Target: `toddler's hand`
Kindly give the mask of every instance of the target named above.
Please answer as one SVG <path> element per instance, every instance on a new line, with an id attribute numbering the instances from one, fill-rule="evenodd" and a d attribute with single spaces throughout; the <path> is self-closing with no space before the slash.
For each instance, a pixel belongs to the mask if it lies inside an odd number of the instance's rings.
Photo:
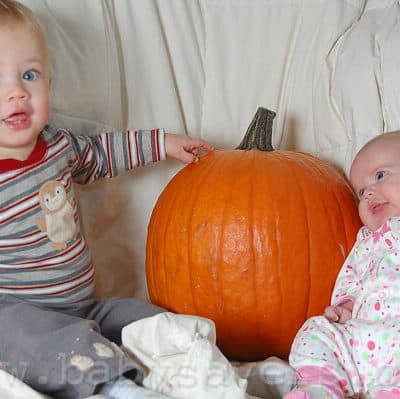
<path id="1" fill-rule="evenodd" d="M 197 162 L 199 159 L 198 155 L 201 148 L 207 151 L 212 151 L 214 148 L 210 144 L 203 140 L 199 138 L 192 137 L 185 135 L 166 133 L 165 138 L 165 146 L 167 155 L 180 161 L 184 163 L 188 163 Z"/>

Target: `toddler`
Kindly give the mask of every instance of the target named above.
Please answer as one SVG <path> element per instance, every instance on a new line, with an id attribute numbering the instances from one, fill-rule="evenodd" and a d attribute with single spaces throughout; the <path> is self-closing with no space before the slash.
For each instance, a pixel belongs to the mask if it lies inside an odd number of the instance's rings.
<path id="1" fill-rule="evenodd" d="M 212 150 L 211 146 L 203 140 L 182 135 L 168 134 L 161 129 L 102 133 L 95 137 L 73 134 L 66 129 L 56 129 L 48 126 L 50 78 L 48 52 L 44 31 L 31 11 L 14 0 L 0 0 L 0 281 L 0 365 L 8 372 L 16 376 L 37 390 L 57 398 L 83 398 L 95 393 L 102 393 L 112 398 L 136 398 L 157 397 L 133 383 L 141 380 L 141 368 L 118 348 L 121 338 L 121 328 L 130 322 L 154 315 L 165 310 L 133 299 L 112 299 L 97 304 L 93 295 L 93 269 L 88 248 L 79 226 L 73 183 L 85 184 L 104 177 L 114 177 L 117 173 L 164 159 L 167 155 L 186 163 L 197 162 L 199 149 Z"/>
<path id="2" fill-rule="evenodd" d="M 369 142 L 358 152 L 352 164 L 350 172 L 350 180 L 359 200 L 359 215 L 364 225 L 358 233 L 356 243 L 345 261 L 339 274 L 332 295 L 331 306 L 327 307 L 323 316 L 314 317 L 305 322 L 295 338 L 291 350 L 289 361 L 296 371 L 297 377 L 297 387 L 284 397 L 287 399 L 295 399 L 340 398 L 358 396 L 376 399 L 400 399 L 400 131 L 380 135 Z"/>

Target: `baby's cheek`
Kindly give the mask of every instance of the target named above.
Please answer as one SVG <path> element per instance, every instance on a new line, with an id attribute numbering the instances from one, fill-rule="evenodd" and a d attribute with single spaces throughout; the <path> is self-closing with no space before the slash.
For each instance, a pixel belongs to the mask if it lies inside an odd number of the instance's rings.
<path id="1" fill-rule="evenodd" d="M 370 216 L 368 212 L 367 205 L 364 203 L 366 202 L 360 202 L 358 206 L 358 210 L 360 218 L 364 226 L 365 224 L 368 228 L 369 227 L 371 226 L 368 226 L 370 221 Z"/>

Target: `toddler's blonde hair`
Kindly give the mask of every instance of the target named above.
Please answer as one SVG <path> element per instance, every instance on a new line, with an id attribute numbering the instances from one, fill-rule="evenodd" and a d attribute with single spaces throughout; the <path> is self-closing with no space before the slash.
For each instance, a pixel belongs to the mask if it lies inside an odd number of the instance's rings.
<path id="1" fill-rule="evenodd" d="M 17 1 L 13 0 L 0 0 L 0 27 L 4 26 L 7 24 L 26 24 L 32 28 L 38 35 L 44 46 L 47 55 L 48 50 L 47 40 L 44 28 L 35 14 L 32 10 L 23 4 Z"/>

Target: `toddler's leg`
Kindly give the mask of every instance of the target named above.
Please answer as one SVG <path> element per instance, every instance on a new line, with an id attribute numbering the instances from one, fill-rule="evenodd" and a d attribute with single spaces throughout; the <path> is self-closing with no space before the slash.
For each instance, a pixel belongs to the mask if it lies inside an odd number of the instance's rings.
<path id="1" fill-rule="evenodd" d="M 63 399 L 77 399 L 84 398 L 94 393 L 98 386 L 128 371 L 141 370 L 138 366 L 127 358 L 117 347 L 100 334 L 98 326 L 95 322 L 56 312 L 24 302 L 13 301 L 15 303 L 2 303 L 0 307 L 0 356 L 4 369 L 11 374 L 22 380 L 36 390 Z"/>
<path id="2" fill-rule="evenodd" d="M 112 298 L 96 304 L 86 318 L 94 320 L 100 325 L 102 335 L 119 345 L 121 344 L 121 329 L 132 322 L 146 318 L 166 311 L 164 309 L 149 303 L 133 298 Z"/>

